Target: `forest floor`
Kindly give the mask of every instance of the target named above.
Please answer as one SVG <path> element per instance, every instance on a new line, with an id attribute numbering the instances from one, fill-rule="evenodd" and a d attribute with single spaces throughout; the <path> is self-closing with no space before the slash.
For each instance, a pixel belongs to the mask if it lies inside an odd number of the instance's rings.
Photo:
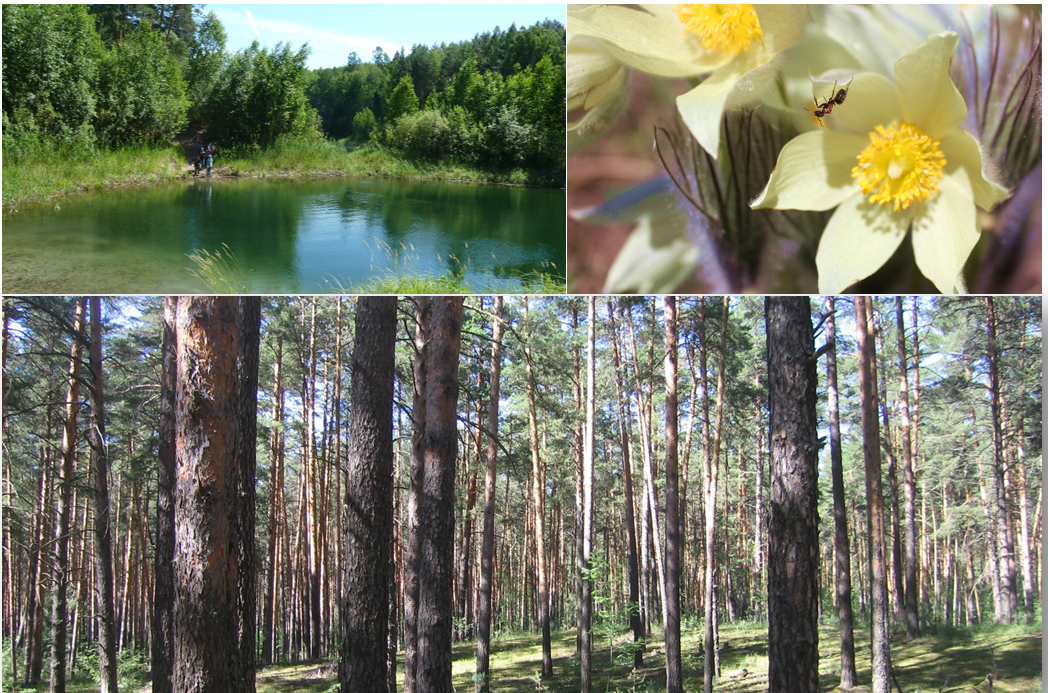
<path id="1" fill-rule="evenodd" d="M 1039 624 L 1032 626 L 989 627 L 968 629 L 937 628 L 919 638 L 908 641 L 901 632 L 893 635 L 892 654 L 895 673 L 892 693 L 1040 693 L 1042 689 L 1042 634 Z M 554 678 L 541 681 L 541 637 L 534 633 L 498 639 L 491 644 L 492 690 L 501 693 L 573 692 L 579 690 L 579 665 L 574 657 L 575 630 L 555 632 L 552 639 Z M 767 690 L 767 626 L 750 624 L 723 625 L 720 632 L 722 675 L 715 683 L 714 690 L 726 693 L 758 693 Z M 625 633 L 617 635 L 612 651 L 605 636 L 595 632 L 593 690 L 602 693 L 613 691 L 665 691 L 664 652 L 660 641 L 651 642 L 643 670 L 633 670 Z M 257 693 L 337 693 L 337 661 L 326 660 L 262 668 L 257 675 Z M 835 626 L 820 627 L 820 691 L 839 691 L 839 635 Z M 703 689 L 702 630 L 697 627 L 682 631 L 684 690 L 691 692 Z M 453 646 L 453 681 L 456 691 L 466 693 L 474 689 L 475 642 L 465 641 Z M 869 633 L 864 626 L 855 632 L 859 685 L 851 690 L 855 693 L 870 692 Z M 152 687 L 129 673 L 120 690 L 148 693 Z M 69 693 L 94 693 L 99 687 L 82 681 L 69 684 Z M 398 661 L 398 685 L 403 682 L 403 653 Z M 43 682 L 34 690 L 47 691 L 46 669 Z M 4 689 L 12 688 L 5 669 Z M 986 676 L 996 670 L 992 687 Z"/>
<path id="2" fill-rule="evenodd" d="M 898 633 L 893 637 L 892 652 L 896 680 L 892 688 L 900 693 L 991 693 L 1040 693 L 1042 689 L 1041 630 L 1037 627 L 1013 627 L 988 629 L 941 629 L 910 641 Z M 552 643 L 554 678 L 541 681 L 541 638 L 536 634 L 499 639 L 492 644 L 492 690 L 501 692 L 579 691 L 578 663 L 574 657 L 575 631 L 555 632 Z M 715 690 L 734 693 L 754 693 L 767 690 L 767 666 L 766 625 L 728 625 L 720 630 L 722 675 L 715 683 Z M 621 649 L 626 643 L 625 635 L 617 638 L 613 652 L 606 639 L 594 635 L 594 691 L 655 691 L 666 690 L 662 642 L 654 642 L 645 659 L 646 669 L 633 671 L 631 654 Z M 319 693 L 337 689 L 335 667 L 330 661 L 290 666 L 274 666 L 260 671 L 257 680 L 258 693 Z M 820 690 L 835 691 L 839 680 L 839 635 L 835 627 L 825 626 L 820 629 Z M 702 630 L 693 628 L 682 633 L 685 691 L 701 691 L 703 684 Z M 472 674 L 475 666 L 475 643 L 465 641 L 454 646 L 453 676 L 455 689 L 462 692 L 473 690 Z M 851 690 L 860 693 L 871 691 L 867 629 L 855 632 L 859 686 Z M 986 678 L 996 667 L 997 677 L 991 687 Z"/>

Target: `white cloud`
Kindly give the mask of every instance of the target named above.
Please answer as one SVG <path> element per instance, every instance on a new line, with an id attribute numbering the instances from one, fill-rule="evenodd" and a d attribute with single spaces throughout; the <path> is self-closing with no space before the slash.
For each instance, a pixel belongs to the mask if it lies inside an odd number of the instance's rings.
<path id="1" fill-rule="evenodd" d="M 257 39 L 261 39 L 254 16 L 252 14 L 247 8 L 243 8 L 243 12 L 252 31 Z"/>
<path id="2" fill-rule="evenodd" d="M 362 61 L 370 61 L 375 47 L 380 46 L 390 56 L 403 47 L 410 51 L 411 46 L 403 46 L 382 37 L 340 34 L 309 26 L 255 18 L 247 8 L 243 8 L 243 13 L 226 11 L 219 7 L 214 11 L 230 35 L 229 49 L 238 50 L 236 35 L 244 36 L 249 44 L 248 29 L 262 45 L 271 48 L 280 42 L 290 43 L 296 48 L 307 41 L 312 49 L 309 64 L 311 68 L 344 65 L 350 52 L 357 52 Z"/>

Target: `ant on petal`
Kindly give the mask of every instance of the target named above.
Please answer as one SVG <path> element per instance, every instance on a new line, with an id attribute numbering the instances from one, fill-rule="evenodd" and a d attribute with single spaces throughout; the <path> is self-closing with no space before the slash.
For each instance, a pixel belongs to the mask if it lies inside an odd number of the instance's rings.
<path id="1" fill-rule="evenodd" d="M 813 103 L 815 107 L 814 111 L 802 105 L 805 110 L 815 116 L 820 126 L 825 127 L 822 121 L 822 117 L 831 113 L 834 106 L 843 104 L 850 89 L 850 85 L 854 78 L 851 79 L 844 87 L 843 89 L 837 90 L 837 84 L 836 79 L 831 93 L 831 98 L 820 105 L 813 93 Z"/>

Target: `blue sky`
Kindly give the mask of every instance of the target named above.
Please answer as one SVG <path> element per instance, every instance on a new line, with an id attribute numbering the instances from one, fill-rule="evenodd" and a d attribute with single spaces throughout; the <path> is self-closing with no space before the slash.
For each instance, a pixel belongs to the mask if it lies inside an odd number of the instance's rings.
<path id="1" fill-rule="evenodd" d="M 254 39 L 270 49 L 280 42 L 290 42 L 295 51 L 307 40 L 313 50 L 307 65 L 312 69 L 345 65 L 349 52 L 357 52 L 363 61 L 370 61 L 375 46 L 380 46 L 391 56 L 403 46 L 409 50 L 413 44 L 431 45 L 469 40 L 477 34 L 493 30 L 497 25 L 504 30 L 515 22 L 519 29 L 548 18 L 565 22 L 565 5 L 520 4 L 516 5 L 486 3 L 457 5 L 437 4 L 331 4 L 309 5 L 283 4 L 226 4 L 204 5 L 203 12 L 215 12 L 227 32 L 227 49 L 233 51 L 248 47 Z"/>

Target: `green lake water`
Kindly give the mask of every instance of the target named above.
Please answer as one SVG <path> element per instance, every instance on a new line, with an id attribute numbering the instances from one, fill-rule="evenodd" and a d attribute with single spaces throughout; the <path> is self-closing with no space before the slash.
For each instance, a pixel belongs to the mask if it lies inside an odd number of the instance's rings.
<path id="1" fill-rule="evenodd" d="M 198 267 L 187 255 L 201 251 L 218 254 L 226 245 L 240 267 L 233 280 L 251 293 L 324 293 L 387 274 L 435 275 L 458 270 L 473 287 L 486 291 L 514 291 L 522 287 L 519 277 L 536 271 L 563 275 L 565 255 L 565 192 L 489 185 L 338 178 L 278 180 L 231 179 L 199 180 L 132 189 L 92 192 L 28 206 L 4 220 L 2 232 L 3 293 L 154 294 L 208 292 L 208 285 L 192 273 Z"/>

